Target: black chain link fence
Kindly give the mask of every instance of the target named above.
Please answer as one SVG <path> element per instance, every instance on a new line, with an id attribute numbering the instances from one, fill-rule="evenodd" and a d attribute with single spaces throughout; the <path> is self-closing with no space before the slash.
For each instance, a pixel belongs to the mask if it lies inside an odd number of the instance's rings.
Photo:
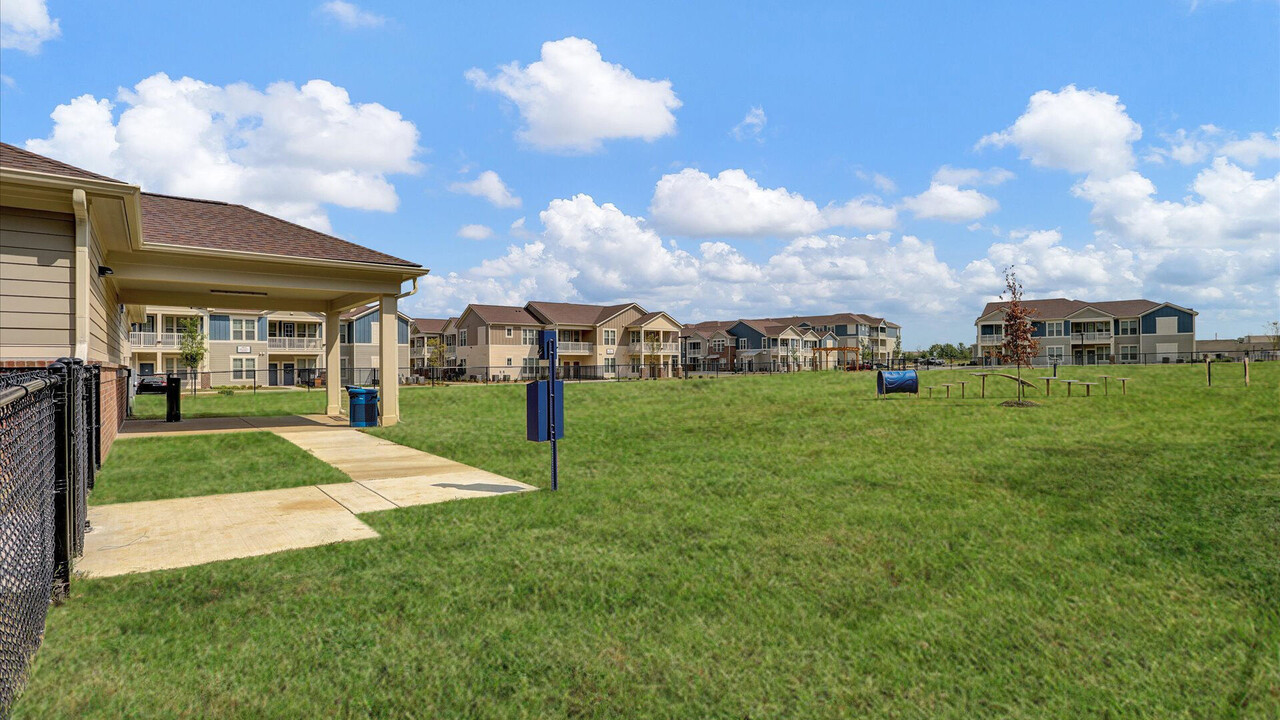
<path id="1" fill-rule="evenodd" d="M 49 602 L 65 597 L 70 580 L 73 558 L 82 554 L 87 517 L 87 495 L 100 454 L 98 442 L 100 370 L 95 366 L 85 366 L 81 361 L 65 359 L 46 368 L 0 368 L 0 717 L 8 717 L 13 703 L 24 684 L 31 661 L 42 641 Z"/>

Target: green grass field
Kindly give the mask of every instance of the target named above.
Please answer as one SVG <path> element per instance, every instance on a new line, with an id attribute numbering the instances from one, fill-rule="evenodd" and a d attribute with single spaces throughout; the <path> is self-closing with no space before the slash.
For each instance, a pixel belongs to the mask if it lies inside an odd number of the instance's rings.
<path id="1" fill-rule="evenodd" d="M 293 414 L 317 414 L 325 412 L 326 400 L 325 392 L 323 388 L 309 391 L 291 390 L 276 390 L 253 392 L 247 389 L 235 390 L 233 395 L 223 395 L 215 393 L 185 394 L 182 398 L 181 408 L 184 418 L 235 416 L 275 416 Z M 134 402 L 134 417 L 141 419 L 157 419 L 166 417 L 166 398 L 162 395 L 136 395 Z"/>
<path id="2" fill-rule="evenodd" d="M 130 438 L 117 440 L 110 457 L 96 477 L 95 489 L 89 498 L 92 505 L 218 494 L 351 481 L 348 476 L 289 442 L 269 432 L 238 432 L 182 437 Z"/>
<path id="3" fill-rule="evenodd" d="M 361 516 L 382 538 L 152 574 L 77 582 L 70 602 L 51 610 L 46 639 L 16 713 L 19 717 L 550 717 L 729 718 L 882 717 L 905 718 L 1044 717 L 1277 718 L 1280 709 L 1280 364 L 1255 364 L 1250 390 L 1227 370 L 1206 390 L 1201 367 L 1123 368 L 1134 379 L 1128 397 L 1050 398 L 1040 408 L 1002 408 L 1014 384 L 988 380 L 988 400 L 871 399 L 871 374 L 809 373 L 787 376 L 568 386 L 561 490 L 432 505 Z M 523 387 L 406 389 L 401 424 L 377 434 L 545 488 L 548 483 L 549 448 L 523 441 Z M 968 377 L 964 371 L 931 371 L 927 384 Z M 1092 378 L 1104 369 L 1066 368 L 1063 375 Z"/>

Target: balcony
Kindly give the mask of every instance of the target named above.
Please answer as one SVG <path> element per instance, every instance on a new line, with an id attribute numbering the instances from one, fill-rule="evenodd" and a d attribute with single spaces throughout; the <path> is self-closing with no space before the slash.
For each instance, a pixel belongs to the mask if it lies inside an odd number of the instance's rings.
<path id="1" fill-rule="evenodd" d="M 424 358 L 426 354 L 425 347 L 411 346 L 410 351 L 410 358 Z"/>
<path id="2" fill-rule="evenodd" d="M 1099 332 L 1090 332 L 1072 333 L 1072 342 L 1081 344 L 1096 343 L 1108 343 L 1112 341 L 1113 335 L 1112 331 L 1103 331 Z"/>
<path id="3" fill-rule="evenodd" d="M 557 349 L 559 354 L 566 355 L 573 355 L 592 354 L 594 351 L 594 344 L 589 342 L 583 342 L 563 341 L 558 343 Z"/>
<path id="4" fill-rule="evenodd" d="M 999 345 L 1004 343 L 1004 336 L 1001 334 L 988 334 L 979 336 L 979 344 L 984 345 Z"/>
<path id="5" fill-rule="evenodd" d="M 629 352 L 633 355 L 657 355 L 668 354 L 673 355 L 679 353 L 679 343 L 659 342 L 645 342 L 643 343 L 631 343 Z"/>
<path id="6" fill-rule="evenodd" d="M 267 337 L 268 350 L 307 351 L 320 351 L 322 348 L 322 339 L 318 338 L 300 338 L 278 337 Z"/>
<path id="7" fill-rule="evenodd" d="M 182 333 L 131 332 L 129 337 L 130 343 L 135 349 L 145 350 L 150 348 L 171 349 L 180 348 Z"/>

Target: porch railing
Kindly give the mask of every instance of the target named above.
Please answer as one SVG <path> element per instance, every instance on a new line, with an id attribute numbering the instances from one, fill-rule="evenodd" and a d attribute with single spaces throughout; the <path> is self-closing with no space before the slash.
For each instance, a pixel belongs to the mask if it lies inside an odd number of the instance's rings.
<path id="1" fill-rule="evenodd" d="M 631 343 L 630 348 L 631 354 L 636 355 L 645 354 L 649 355 L 666 354 L 677 354 L 679 351 L 679 343 L 664 343 L 644 342 L 642 343 Z"/>
<path id="2" fill-rule="evenodd" d="M 322 347 L 322 340 L 319 338 L 307 338 L 267 337 L 268 350 L 312 350 L 319 351 Z"/>
<path id="3" fill-rule="evenodd" d="M 589 342 L 578 342 L 566 341 L 558 343 L 558 350 L 559 354 L 589 354 L 593 352 L 594 348 L 594 344 Z"/>
<path id="4" fill-rule="evenodd" d="M 181 344 L 182 333 L 134 332 L 130 332 L 130 342 L 133 347 L 141 349 L 158 347 L 163 348 L 178 348 Z"/>

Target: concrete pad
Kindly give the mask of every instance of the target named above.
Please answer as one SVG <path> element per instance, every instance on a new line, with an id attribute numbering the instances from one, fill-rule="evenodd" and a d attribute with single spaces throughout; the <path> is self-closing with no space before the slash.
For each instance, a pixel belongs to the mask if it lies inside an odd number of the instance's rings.
<path id="1" fill-rule="evenodd" d="M 375 538 L 379 534 L 316 486 L 285 489 L 89 507 L 89 516 L 93 532 L 85 536 L 85 554 L 75 565 L 75 570 L 93 578 L 182 567 L 348 541 Z"/>
<path id="2" fill-rule="evenodd" d="M 364 481 L 360 483 L 401 507 L 413 506 L 466 498 L 487 497 L 514 492 L 534 491 L 534 487 L 481 470 L 471 469 L 465 469 L 452 473 L 412 477 L 390 478 Z"/>
<path id="3" fill-rule="evenodd" d="M 265 491 L 90 507 L 89 517 L 95 531 L 86 536 L 84 557 L 76 563 L 76 571 L 92 577 L 175 568 L 377 536 L 376 532 L 356 518 L 356 514 L 454 500 L 529 491 L 535 487 L 348 428 L 344 419 L 317 415 L 273 418 L 200 418 L 173 425 L 159 421 L 130 421 L 122 433 L 130 437 L 254 431 L 271 431 L 352 477 L 356 482 Z"/>
<path id="4" fill-rule="evenodd" d="M 317 487 L 354 514 L 394 509 L 398 506 L 370 489 L 357 482 L 321 485 Z"/>

